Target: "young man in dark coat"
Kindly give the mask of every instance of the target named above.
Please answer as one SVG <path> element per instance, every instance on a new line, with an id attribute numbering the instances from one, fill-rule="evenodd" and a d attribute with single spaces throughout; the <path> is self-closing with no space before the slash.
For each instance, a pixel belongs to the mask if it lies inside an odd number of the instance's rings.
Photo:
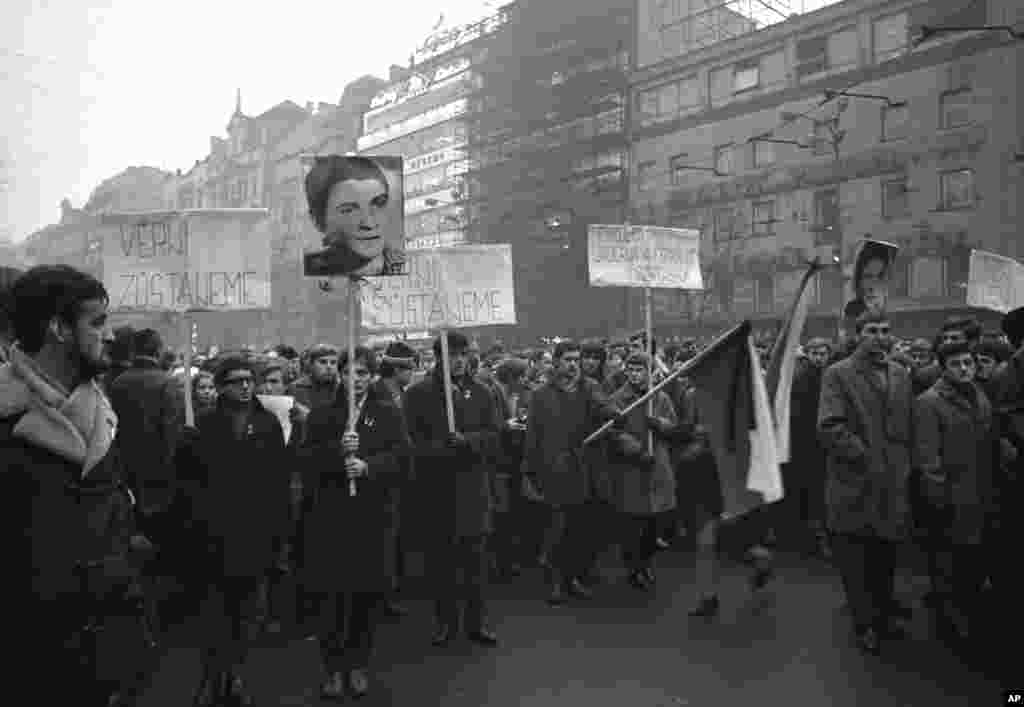
<path id="1" fill-rule="evenodd" d="M 240 356 L 228 356 L 219 364 L 214 378 L 218 388 L 217 408 L 197 420 L 196 430 L 188 435 L 179 453 L 178 468 L 181 484 L 190 501 L 191 516 L 197 527 L 199 573 L 208 590 L 203 656 L 203 678 L 195 701 L 202 705 L 218 704 L 218 699 L 233 704 L 250 704 L 238 672 L 246 657 L 246 609 L 258 593 L 266 573 L 276 562 L 278 549 L 289 531 L 289 471 L 291 464 L 278 418 L 261 405 L 255 395 L 256 383 L 253 362 Z"/>
<path id="2" fill-rule="evenodd" d="M 12 326 L 18 343 L 10 348 L 10 361 L 0 367 L 0 475 L 7 500 L 4 556 L 9 606 L 28 620 L 16 621 L 6 639 L 13 649 L 5 670 L 5 686 L 14 701 L 54 704 L 106 704 L 108 691 L 87 664 L 90 646 L 82 641 L 89 618 L 131 581 L 126 564 L 132 531 L 132 498 L 121 480 L 116 444 L 117 418 L 96 380 L 108 368 L 112 337 L 107 317 L 109 298 L 101 282 L 68 266 L 38 266 L 22 274 L 9 292 Z"/>
<path id="3" fill-rule="evenodd" d="M 289 386 L 288 393 L 309 410 L 332 405 L 339 385 L 338 358 L 338 349 L 331 344 L 318 344 L 308 351 L 307 375 L 300 377 Z"/>
<path id="4" fill-rule="evenodd" d="M 319 640 L 327 678 L 320 694 L 329 699 L 342 698 L 347 690 L 359 698 L 369 690 L 368 668 L 378 614 L 393 586 L 394 572 L 393 552 L 397 515 L 391 492 L 405 481 L 409 443 L 402 415 L 389 394 L 369 382 L 376 363 L 372 350 L 356 347 L 354 396 L 358 418 L 354 433 L 347 431 L 349 409 L 347 386 L 341 387 L 334 406 L 316 409 L 309 417 L 303 460 L 306 522 L 302 574 L 305 588 L 321 596 Z M 341 370 L 348 370 L 347 351 L 341 356 Z"/>
<path id="5" fill-rule="evenodd" d="M 423 516 L 428 513 L 433 522 L 423 523 L 428 545 L 428 570 L 435 595 L 437 630 L 433 638 L 434 646 L 443 646 L 451 640 L 458 624 L 460 598 L 465 602 L 464 626 L 470 640 L 483 645 L 497 645 L 497 636 L 485 626 L 485 594 L 487 579 L 486 538 L 492 529 L 494 458 L 498 451 L 502 423 L 496 417 L 493 401 L 488 391 L 467 375 L 468 342 L 465 336 L 455 331 L 447 333 L 450 362 L 450 379 L 445 381 L 442 374 L 440 337 L 435 340 L 433 348 L 438 363 L 430 377 L 410 387 L 406 393 L 405 414 L 415 454 L 417 514 Z M 449 432 L 444 385 L 451 386 L 456 432 Z M 457 581 L 460 571 L 463 575 L 462 585 Z"/>

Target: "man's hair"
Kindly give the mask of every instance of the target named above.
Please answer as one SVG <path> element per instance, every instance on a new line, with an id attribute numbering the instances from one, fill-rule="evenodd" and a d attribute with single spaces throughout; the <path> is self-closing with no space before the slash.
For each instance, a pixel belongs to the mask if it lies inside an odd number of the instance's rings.
<path id="1" fill-rule="evenodd" d="M 233 354 L 224 357 L 218 364 L 214 376 L 215 385 L 220 386 L 224 385 L 225 380 L 231 373 L 244 370 L 249 372 L 255 375 L 254 366 L 251 357 L 245 355 Z"/>
<path id="2" fill-rule="evenodd" d="M 66 265 L 40 265 L 32 268 L 20 275 L 11 287 L 9 297 L 10 317 L 15 337 L 23 351 L 29 354 L 36 354 L 44 345 L 46 329 L 55 316 L 67 324 L 73 324 L 79 315 L 83 303 L 90 300 L 109 302 L 109 296 L 102 283 L 93 276 Z"/>
<path id="3" fill-rule="evenodd" d="M 338 348 L 330 344 L 321 343 L 310 348 L 306 359 L 311 363 L 321 358 L 328 356 L 339 356 L 339 352 Z"/>
<path id="4" fill-rule="evenodd" d="M 933 344 L 926 339 L 918 338 L 911 343 L 909 350 L 911 353 L 920 352 L 931 354 L 933 352 L 934 348 Z"/>
<path id="5" fill-rule="evenodd" d="M 982 327 L 976 318 L 972 316 L 954 315 L 946 319 L 940 330 L 940 334 L 951 331 L 962 331 L 967 339 L 971 342 L 977 341 L 980 337 L 982 332 Z"/>
<path id="6" fill-rule="evenodd" d="M 356 363 L 363 363 L 371 375 L 377 373 L 377 357 L 373 350 L 365 346 L 360 345 L 355 347 L 353 359 Z M 349 352 L 346 350 L 341 353 L 339 360 L 339 372 L 341 376 L 348 376 L 347 372 L 349 357 Z"/>
<path id="7" fill-rule="evenodd" d="M 971 348 L 972 352 L 977 356 L 983 355 L 993 358 L 999 363 L 1005 362 L 1011 358 L 1013 354 L 1013 349 L 1003 341 L 983 340 L 974 344 Z"/>
<path id="8" fill-rule="evenodd" d="M 114 339 L 111 348 L 111 357 L 115 362 L 127 363 L 131 362 L 135 354 L 134 338 L 136 333 L 134 327 L 129 325 L 125 325 L 114 329 L 113 333 Z"/>
<path id="9" fill-rule="evenodd" d="M 269 375 L 275 371 L 280 372 L 284 375 L 286 371 L 286 365 L 278 358 L 271 358 L 262 362 L 259 372 L 261 379 L 265 379 Z"/>
<path id="10" fill-rule="evenodd" d="M 379 367 L 381 377 L 388 378 L 394 377 L 398 369 L 410 369 L 414 368 L 419 358 L 416 352 L 407 343 L 400 341 L 392 341 L 384 351 L 384 355 Z"/>
<path id="11" fill-rule="evenodd" d="M 580 344 L 574 340 L 570 339 L 565 339 L 557 343 L 552 354 L 554 360 L 559 360 L 568 352 L 581 351 L 582 349 Z"/>
<path id="12" fill-rule="evenodd" d="M 145 328 L 135 333 L 133 340 L 133 345 L 135 356 L 143 356 L 158 359 L 160 358 L 164 350 L 163 342 L 159 332 L 151 328 Z"/>
<path id="13" fill-rule="evenodd" d="M 469 348 L 469 340 L 465 335 L 457 331 L 453 330 L 446 333 L 449 351 L 455 351 L 466 352 Z M 441 350 L 441 339 L 439 335 L 434 341 L 432 347 L 433 352 L 436 358 L 440 360 L 442 355 Z"/>
<path id="14" fill-rule="evenodd" d="M 367 157 L 353 156 L 330 155 L 323 157 L 317 157 L 313 167 L 305 179 L 305 188 L 310 216 L 319 231 L 325 231 L 326 208 L 331 189 L 340 182 L 351 180 L 376 180 L 382 184 L 386 192 L 390 189 L 387 178 L 375 161 Z"/>
<path id="15" fill-rule="evenodd" d="M 832 345 L 829 340 L 822 337 L 814 337 L 804 347 L 805 351 L 809 351 L 813 349 L 822 348 L 827 348 L 831 353 Z"/>
<path id="16" fill-rule="evenodd" d="M 625 362 L 625 366 L 636 365 L 642 365 L 645 369 L 649 366 L 650 358 L 647 353 L 640 352 L 630 353 Z"/>
<path id="17" fill-rule="evenodd" d="M 592 339 L 582 341 L 580 348 L 581 356 L 586 356 L 598 358 L 603 365 L 607 357 L 607 352 L 604 346 L 599 341 Z"/>
<path id="18" fill-rule="evenodd" d="M 286 345 L 278 345 L 273 349 L 278 356 L 288 360 L 293 360 L 299 358 L 299 354 L 293 347 Z"/>
<path id="19" fill-rule="evenodd" d="M 498 381 L 504 385 L 509 385 L 516 382 L 518 379 L 527 373 L 529 367 L 527 361 L 522 358 L 513 357 L 504 359 L 497 367 L 495 374 Z"/>
<path id="20" fill-rule="evenodd" d="M 890 319 L 887 313 L 883 310 L 868 309 L 864 311 L 856 318 L 855 325 L 855 331 L 858 335 L 861 333 L 865 325 L 873 323 L 889 323 Z"/>
<path id="21" fill-rule="evenodd" d="M 646 341 L 646 331 L 639 331 L 630 336 L 629 341 L 631 345 L 637 343 L 644 345 Z M 645 351 L 650 352 L 657 351 L 657 339 L 652 335 L 650 344 L 645 346 Z"/>
<path id="22" fill-rule="evenodd" d="M 972 348 L 970 342 L 945 343 L 939 347 L 936 355 L 940 366 L 944 368 L 948 359 L 955 356 L 972 353 Z"/>

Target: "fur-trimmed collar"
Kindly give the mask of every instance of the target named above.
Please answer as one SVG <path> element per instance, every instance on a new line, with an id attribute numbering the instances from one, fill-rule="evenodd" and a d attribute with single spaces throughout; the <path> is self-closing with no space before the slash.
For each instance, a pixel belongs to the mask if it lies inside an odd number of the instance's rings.
<path id="1" fill-rule="evenodd" d="M 0 367 L 0 418 L 20 417 L 12 431 L 13 436 L 44 448 L 70 461 L 82 465 L 82 479 L 106 456 L 116 434 L 117 418 L 108 400 L 96 382 L 91 380 L 82 384 L 69 393 L 56 381 L 46 375 L 30 357 L 15 347 L 11 350 L 11 361 Z"/>

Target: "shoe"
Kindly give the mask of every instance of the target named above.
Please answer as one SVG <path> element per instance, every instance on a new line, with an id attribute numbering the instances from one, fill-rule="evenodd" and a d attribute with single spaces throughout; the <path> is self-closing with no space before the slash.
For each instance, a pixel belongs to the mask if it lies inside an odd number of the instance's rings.
<path id="1" fill-rule="evenodd" d="M 409 612 L 407 608 L 399 603 L 394 601 L 388 601 L 384 603 L 383 612 L 385 617 L 394 619 L 406 616 Z"/>
<path id="2" fill-rule="evenodd" d="M 566 591 L 571 597 L 584 600 L 591 599 L 593 595 L 589 589 L 578 579 L 571 579 L 566 584 Z"/>
<path id="3" fill-rule="evenodd" d="M 662 551 L 670 549 L 671 546 L 669 542 L 663 538 L 656 538 L 656 543 L 657 549 Z"/>
<path id="4" fill-rule="evenodd" d="M 441 624 L 436 629 L 431 642 L 433 646 L 439 648 L 448 645 L 453 637 L 454 631 L 448 624 Z"/>
<path id="5" fill-rule="evenodd" d="M 654 586 L 657 581 L 655 573 L 652 567 L 647 567 L 640 571 L 649 585 Z"/>
<path id="6" fill-rule="evenodd" d="M 760 567 L 756 569 L 750 578 L 750 586 L 753 591 L 757 591 L 762 589 L 774 578 L 775 574 L 773 569 Z"/>
<path id="7" fill-rule="evenodd" d="M 217 684 L 216 678 L 204 667 L 203 674 L 192 701 L 192 707 L 213 707 L 216 701 L 215 689 Z"/>
<path id="8" fill-rule="evenodd" d="M 631 586 L 637 590 L 646 591 L 650 590 L 650 585 L 645 575 L 642 570 L 632 570 L 628 576 L 628 581 Z"/>
<path id="9" fill-rule="evenodd" d="M 702 598 L 695 607 L 688 612 L 690 617 L 703 617 L 708 618 L 716 616 L 719 612 L 720 604 L 718 597 L 715 594 L 714 596 Z"/>
<path id="10" fill-rule="evenodd" d="M 550 591 L 546 601 L 550 606 L 558 606 L 566 603 L 568 599 L 562 582 L 557 581 L 550 583 Z"/>
<path id="11" fill-rule="evenodd" d="M 364 668 L 354 668 L 349 672 L 348 679 L 348 683 L 349 689 L 353 698 L 358 699 L 366 696 L 369 691 L 369 680 L 368 671 Z"/>
<path id="12" fill-rule="evenodd" d="M 329 676 L 326 682 L 321 686 L 320 697 L 327 700 L 342 700 L 345 696 L 345 685 L 341 672 L 332 672 Z"/>
<path id="13" fill-rule="evenodd" d="M 485 627 L 480 628 L 467 633 L 467 638 L 471 641 L 480 645 L 489 646 L 496 646 L 498 643 L 498 639 L 495 633 Z"/>
<path id="14" fill-rule="evenodd" d="M 857 644 L 859 649 L 868 654 L 876 656 L 880 655 L 880 646 L 881 640 L 877 631 L 873 628 L 867 628 L 858 634 L 857 639 Z"/>

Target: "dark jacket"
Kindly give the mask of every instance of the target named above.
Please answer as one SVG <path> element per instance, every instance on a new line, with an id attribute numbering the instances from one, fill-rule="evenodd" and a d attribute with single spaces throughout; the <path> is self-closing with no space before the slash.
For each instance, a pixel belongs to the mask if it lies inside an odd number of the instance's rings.
<path id="1" fill-rule="evenodd" d="M 334 406 L 316 409 L 308 418 L 306 438 L 302 456 L 304 503 L 302 578 L 306 587 L 317 592 L 384 592 L 391 589 L 394 571 L 393 552 L 396 512 L 392 490 L 403 483 L 408 468 L 405 462 L 410 450 L 403 417 L 389 395 L 370 387 L 355 429 L 360 438 L 360 449 L 355 455 L 368 463 L 368 476 L 356 482 L 356 495 L 351 497 L 340 440 L 348 421 L 348 401 L 344 389 L 340 390 Z"/>
<path id="2" fill-rule="evenodd" d="M 825 370 L 823 380 L 819 416 L 819 433 L 827 454 L 826 503 L 829 529 L 842 533 L 875 533 L 882 538 L 904 540 L 908 531 L 909 511 L 907 494 L 913 444 L 913 398 L 909 373 L 900 365 L 890 362 L 885 365 L 889 387 L 883 390 L 876 378 L 872 363 L 857 353 Z"/>
<path id="3" fill-rule="evenodd" d="M 414 496 L 418 526 L 441 542 L 451 538 L 486 534 L 492 531 L 494 457 L 498 453 L 501 422 L 495 418 L 494 404 L 489 391 L 468 377 L 452 395 L 456 429 L 464 435 L 469 447 L 458 451 L 447 446 L 448 428 L 444 390 L 439 371 L 406 390 L 405 413 L 415 458 L 416 479 Z"/>
<path id="4" fill-rule="evenodd" d="M 311 377 L 307 375 L 296 380 L 289 386 L 287 394 L 293 396 L 299 402 L 310 410 L 333 405 L 340 383 L 319 384 L 313 381 Z"/>
<path id="5" fill-rule="evenodd" d="M 647 405 L 637 406 L 625 416 L 624 428 L 618 435 L 620 439 L 620 448 L 633 450 L 633 454 L 611 454 L 610 461 L 615 492 L 614 499 L 615 506 L 624 513 L 645 515 L 661 513 L 676 508 L 676 481 L 669 448 L 678 432 L 678 421 L 674 407 L 667 393 L 659 392 L 654 398 L 654 415 L 667 421 L 672 429 L 673 437 L 660 433 L 654 434 L 654 452 L 652 460 L 647 458 L 649 426 L 646 417 Z M 628 383 L 610 398 L 617 408 L 624 409 L 639 397 Z"/>
<path id="6" fill-rule="evenodd" d="M 138 495 L 140 506 L 144 509 L 154 506 L 163 506 L 171 500 L 175 481 L 174 457 L 184 426 L 184 392 L 182 383 L 163 370 L 156 361 L 137 357 L 133 367 L 116 378 L 110 389 L 110 399 L 119 420 L 119 433 L 117 437 L 128 482 Z"/>
<path id="7" fill-rule="evenodd" d="M 951 522 L 944 530 L 949 539 L 958 544 L 976 544 L 981 542 L 983 529 L 992 510 L 997 437 L 990 403 L 980 388 L 974 386 L 975 396 L 970 396 L 957 389 L 944 378 L 940 378 L 932 387 L 917 399 L 915 407 L 915 445 L 914 468 L 942 485 Z"/>
<path id="8" fill-rule="evenodd" d="M 790 457 L 791 472 L 804 478 L 824 475 L 825 452 L 817 432 L 824 369 L 808 362 L 800 363 L 794 376 L 791 394 Z"/>
<path id="9" fill-rule="evenodd" d="M 288 477 L 295 460 L 285 448 L 282 431 L 278 419 L 254 398 L 243 440 L 235 440 L 230 413 L 221 404 L 213 411 L 198 419 L 194 430 L 189 430 L 179 450 L 177 468 L 181 487 L 187 497 L 200 551 L 196 558 L 201 572 L 209 578 L 224 577 L 258 578 L 274 563 L 279 545 L 288 532 L 290 486 Z"/>

